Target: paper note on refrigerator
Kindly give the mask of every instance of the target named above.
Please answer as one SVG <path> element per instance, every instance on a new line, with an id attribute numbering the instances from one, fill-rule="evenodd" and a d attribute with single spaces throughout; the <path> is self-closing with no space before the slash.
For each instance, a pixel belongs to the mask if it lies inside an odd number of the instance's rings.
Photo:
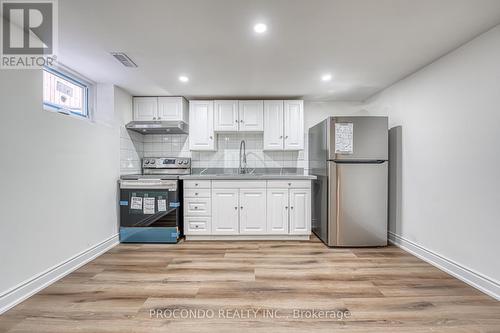
<path id="1" fill-rule="evenodd" d="M 141 210 L 142 210 L 142 197 L 131 197 L 131 200 L 130 209 Z"/>
<path id="2" fill-rule="evenodd" d="M 335 123 L 335 153 L 344 154 L 353 154 L 353 123 Z"/>
<path id="3" fill-rule="evenodd" d="M 166 199 L 158 199 L 157 203 L 158 205 L 158 211 L 160 212 L 165 211 L 167 210 Z"/>
<path id="4" fill-rule="evenodd" d="M 154 214 L 155 212 L 155 197 L 149 198 L 151 197 L 145 197 L 144 199 L 144 203 L 143 214 Z"/>

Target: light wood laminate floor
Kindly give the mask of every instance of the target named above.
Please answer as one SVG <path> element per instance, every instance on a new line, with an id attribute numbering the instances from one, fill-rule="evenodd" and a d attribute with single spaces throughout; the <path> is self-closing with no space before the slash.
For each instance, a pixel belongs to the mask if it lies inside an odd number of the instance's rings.
<path id="1" fill-rule="evenodd" d="M 500 332 L 500 303 L 434 267 L 395 247 L 367 249 L 329 249 L 315 238 L 310 241 L 187 242 L 176 245 L 149 245 L 121 244 L 0 316 L 0 332 L 194 332 L 454 332 Z M 324 315 L 338 318 L 309 318 L 314 314 L 319 317 L 322 309 Z M 339 321 L 339 315 L 349 316 Z"/>

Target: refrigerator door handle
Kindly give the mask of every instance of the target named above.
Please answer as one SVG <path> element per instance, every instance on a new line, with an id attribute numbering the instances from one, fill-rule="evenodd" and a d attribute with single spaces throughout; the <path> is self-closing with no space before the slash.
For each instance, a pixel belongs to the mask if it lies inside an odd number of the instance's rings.
<path id="1" fill-rule="evenodd" d="M 340 225 L 341 221 L 340 220 L 340 214 L 341 204 L 340 200 L 341 188 L 341 184 L 340 169 L 336 167 L 336 176 L 335 174 L 336 180 L 336 190 L 335 188 L 336 194 L 336 216 L 335 221 L 336 221 L 335 225 L 336 231 L 336 235 L 335 244 L 339 246 Z"/>

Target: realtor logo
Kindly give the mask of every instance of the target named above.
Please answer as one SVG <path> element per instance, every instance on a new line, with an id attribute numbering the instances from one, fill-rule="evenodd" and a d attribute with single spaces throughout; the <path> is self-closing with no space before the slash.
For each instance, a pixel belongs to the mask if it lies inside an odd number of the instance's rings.
<path id="1" fill-rule="evenodd" d="M 2 51 L 1 68 L 35 68 L 49 65 L 50 66 L 55 59 L 55 51 L 57 44 L 57 21 L 56 0 L 34 1 L 2 0 L 1 3 L 2 34 Z"/>

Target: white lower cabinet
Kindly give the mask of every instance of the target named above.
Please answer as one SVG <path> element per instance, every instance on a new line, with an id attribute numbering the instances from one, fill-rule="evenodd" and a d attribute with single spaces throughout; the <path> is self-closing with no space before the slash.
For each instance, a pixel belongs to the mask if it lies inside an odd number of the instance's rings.
<path id="1" fill-rule="evenodd" d="M 211 181 L 192 181 L 186 180 L 184 183 L 184 204 L 183 208 L 184 212 L 184 231 L 185 235 L 211 235 L 211 219 L 212 213 L 211 190 Z"/>
<path id="2" fill-rule="evenodd" d="M 311 230 L 311 193 L 310 188 L 299 189 L 277 188 L 268 188 L 267 193 L 267 234 L 282 234 L 303 235 L 310 234 Z"/>
<path id="3" fill-rule="evenodd" d="M 238 234 L 255 235 L 266 233 L 266 192 L 265 188 L 261 189 L 215 188 L 212 191 L 213 208 L 212 213 L 212 235 L 234 235 Z M 229 188 L 233 184 L 227 184 Z"/>
<path id="4" fill-rule="evenodd" d="M 190 235 L 207 235 L 211 234 L 211 225 L 210 223 L 211 217 L 187 216 L 184 218 L 185 234 Z"/>
<path id="5" fill-rule="evenodd" d="M 184 201 L 184 207 L 185 211 L 188 216 L 210 216 L 211 214 L 211 199 L 209 198 L 185 198 Z"/>
<path id="6" fill-rule="evenodd" d="M 212 192 L 213 203 L 212 224 L 212 235 L 235 235 L 239 233 L 239 226 L 238 222 L 239 216 L 239 210 L 238 189 L 213 189 Z"/>
<path id="7" fill-rule="evenodd" d="M 240 217 L 240 223 L 239 228 L 240 234 L 255 235 L 262 234 L 266 234 L 266 188 L 262 189 L 239 189 Z"/>
<path id="8" fill-rule="evenodd" d="M 289 212 L 290 228 L 289 233 L 297 235 L 300 234 L 310 234 L 311 230 L 311 189 L 289 189 Z"/>
<path id="9" fill-rule="evenodd" d="M 310 181 L 301 180 L 297 181 L 279 180 L 274 181 L 240 180 L 221 180 L 207 181 L 184 181 L 184 231 L 187 236 L 235 236 L 239 235 L 252 237 L 269 236 L 283 237 L 287 235 L 300 237 L 309 236 L 311 231 L 311 186 Z"/>
<path id="10" fill-rule="evenodd" d="M 267 188 L 267 215 L 266 219 L 267 223 L 267 233 L 272 234 L 288 234 L 289 229 L 288 206 L 289 197 L 288 194 L 289 189 L 271 189 Z"/>

